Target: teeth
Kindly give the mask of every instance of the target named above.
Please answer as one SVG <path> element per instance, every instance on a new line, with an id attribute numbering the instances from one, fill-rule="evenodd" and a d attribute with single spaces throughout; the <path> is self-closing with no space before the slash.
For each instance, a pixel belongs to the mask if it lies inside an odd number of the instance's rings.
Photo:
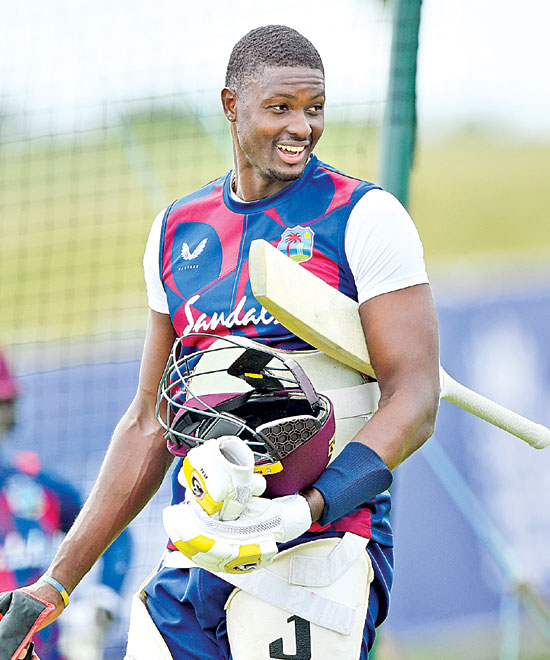
<path id="1" fill-rule="evenodd" d="M 278 144 L 277 147 L 282 150 L 287 151 L 294 153 L 301 153 L 305 148 L 305 146 L 298 146 L 284 145 Z"/>

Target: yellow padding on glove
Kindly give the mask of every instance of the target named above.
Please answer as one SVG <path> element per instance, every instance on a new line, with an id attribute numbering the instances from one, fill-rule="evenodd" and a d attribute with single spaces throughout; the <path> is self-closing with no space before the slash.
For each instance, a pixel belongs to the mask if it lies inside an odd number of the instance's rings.
<path id="1" fill-rule="evenodd" d="M 221 502 L 214 500 L 208 492 L 205 482 L 202 476 L 193 466 L 188 458 L 185 458 L 182 467 L 186 480 L 196 500 L 208 515 L 212 515 L 220 511 L 223 505 L 223 501 Z"/>
<path id="2" fill-rule="evenodd" d="M 251 544 L 247 545 L 242 545 L 240 548 L 238 557 L 225 565 L 225 572 L 238 574 L 245 573 L 249 573 L 256 568 L 260 560 L 261 554 L 260 546 L 257 544 Z"/>
<path id="3" fill-rule="evenodd" d="M 201 535 L 193 538 L 186 542 L 182 541 L 175 541 L 174 544 L 180 552 L 181 552 L 190 559 L 199 552 L 206 553 L 214 546 L 215 540 L 206 537 Z"/>

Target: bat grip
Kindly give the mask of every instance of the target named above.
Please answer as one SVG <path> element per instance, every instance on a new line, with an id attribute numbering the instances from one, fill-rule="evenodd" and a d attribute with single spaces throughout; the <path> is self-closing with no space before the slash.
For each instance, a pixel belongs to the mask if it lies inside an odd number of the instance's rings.
<path id="1" fill-rule="evenodd" d="M 522 416 L 461 384 L 440 368 L 441 392 L 441 397 L 482 419 L 514 435 L 524 441 L 532 447 L 541 450 L 550 444 L 550 429 L 529 419 Z"/>

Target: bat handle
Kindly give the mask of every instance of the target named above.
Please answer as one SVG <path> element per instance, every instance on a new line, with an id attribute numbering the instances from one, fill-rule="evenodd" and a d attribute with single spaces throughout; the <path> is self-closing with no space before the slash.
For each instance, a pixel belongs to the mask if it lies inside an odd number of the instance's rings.
<path id="1" fill-rule="evenodd" d="M 440 367 L 441 397 L 446 400 L 462 408 L 480 418 L 512 434 L 529 444 L 532 448 L 541 449 L 547 447 L 550 443 L 550 429 L 518 414 L 509 409 L 466 387 L 454 379 Z"/>

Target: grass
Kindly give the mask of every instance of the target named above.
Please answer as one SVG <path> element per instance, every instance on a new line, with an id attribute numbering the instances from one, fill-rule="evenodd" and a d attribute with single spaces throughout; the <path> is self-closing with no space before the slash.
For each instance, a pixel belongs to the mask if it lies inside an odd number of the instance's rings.
<path id="1" fill-rule="evenodd" d="M 548 182 L 550 178 L 550 143 L 523 143 L 502 139 L 489 138 L 480 133 L 468 132 L 436 143 L 420 144 L 411 181 L 411 210 L 423 238 L 427 259 L 447 260 L 468 257 L 480 257 L 489 253 L 496 258 L 506 259 L 510 255 L 527 256 L 534 251 L 543 250 L 550 254 L 549 210 L 545 201 L 548 197 Z"/>
<path id="2" fill-rule="evenodd" d="M 80 336 L 142 324 L 146 304 L 141 265 L 144 244 L 153 216 L 173 199 L 202 185 L 230 168 L 230 145 L 226 127 L 215 117 L 177 116 L 160 113 L 133 117 L 131 123 L 79 135 L 4 144 L 0 151 L 0 338 L 7 344 Z M 521 143 L 492 139 L 480 133 L 470 132 L 434 142 L 419 142 L 411 184 L 410 207 L 424 242 L 428 265 L 465 258 L 528 259 L 535 253 L 550 255 L 550 236 L 547 205 L 547 183 L 550 178 L 550 143 Z M 359 122 L 329 125 L 316 151 L 320 158 L 356 176 L 376 180 L 377 152 L 376 132 Z"/>

